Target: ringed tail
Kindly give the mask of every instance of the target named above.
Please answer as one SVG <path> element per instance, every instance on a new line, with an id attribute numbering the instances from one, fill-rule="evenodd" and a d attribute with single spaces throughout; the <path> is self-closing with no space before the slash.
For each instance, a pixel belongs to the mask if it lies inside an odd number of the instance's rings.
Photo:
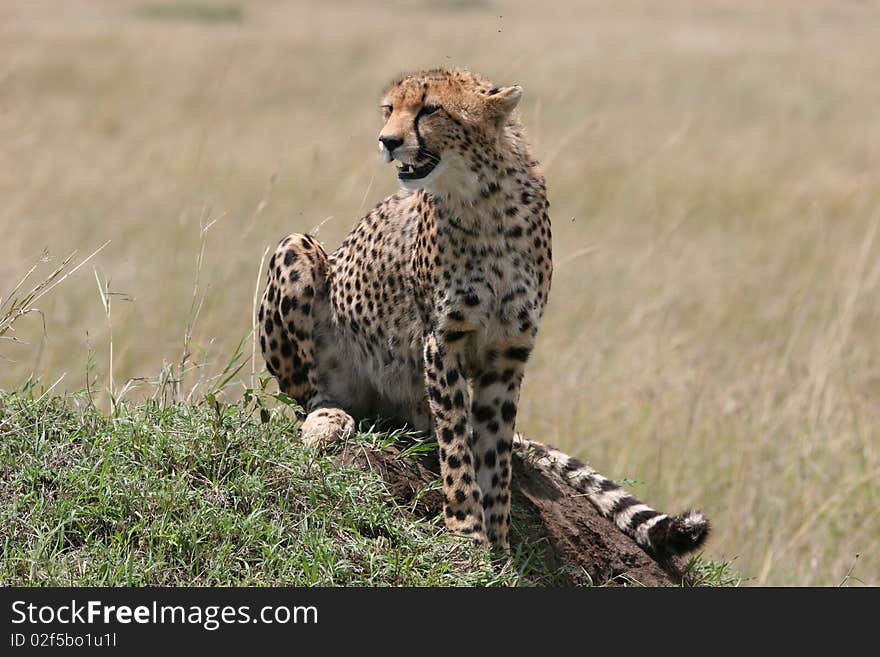
<path id="1" fill-rule="evenodd" d="M 599 474 L 588 465 L 552 447 L 525 438 L 519 434 L 514 435 L 514 448 L 524 460 L 540 468 L 554 472 L 587 497 L 603 516 L 612 520 L 620 530 L 632 538 L 642 547 L 658 557 L 681 555 L 697 549 L 705 542 L 710 530 L 710 522 L 700 511 L 689 511 L 672 517 L 642 503 L 613 481 Z"/>

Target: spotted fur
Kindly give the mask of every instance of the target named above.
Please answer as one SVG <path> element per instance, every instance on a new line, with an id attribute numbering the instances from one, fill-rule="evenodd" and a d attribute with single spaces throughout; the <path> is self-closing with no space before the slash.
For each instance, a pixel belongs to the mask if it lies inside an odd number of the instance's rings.
<path id="1" fill-rule="evenodd" d="M 468 70 L 432 69 L 403 76 L 389 86 L 381 101 L 384 124 L 378 140 L 385 161 L 398 160 L 401 190 L 375 206 L 330 255 L 312 236 L 296 234 L 283 238 L 270 261 L 267 285 L 259 312 L 261 348 L 269 369 L 284 392 L 300 401 L 308 411 L 302 434 L 307 442 L 322 446 L 353 431 L 353 417 L 375 415 L 397 418 L 436 435 L 439 447 L 446 527 L 479 543 L 509 549 L 511 459 L 520 387 L 548 296 L 552 273 L 551 230 L 544 177 L 528 149 L 515 109 L 523 91 L 517 86 L 498 87 Z M 562 471 L 573 485 L 645 547 L 680 547 L 678 523 L 611 490 L 607 481 L 552 449 L 517 437 L 516 448 L 542 457 L 537 461 L 550 471 Z"/>

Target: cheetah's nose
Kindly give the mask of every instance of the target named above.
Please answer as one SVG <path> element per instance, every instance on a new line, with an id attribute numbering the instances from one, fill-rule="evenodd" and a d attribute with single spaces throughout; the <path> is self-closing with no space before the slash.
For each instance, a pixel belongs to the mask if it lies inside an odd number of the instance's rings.
<path id="1" fill-rule="evenodd" d="M 380 136 L 379 141 L 384 145 L 388 152 L 388 153 L 393 154 L 393 151 L 398 147 L 402 145 L 404 140 L 398 137 L 394 136 Z"/>

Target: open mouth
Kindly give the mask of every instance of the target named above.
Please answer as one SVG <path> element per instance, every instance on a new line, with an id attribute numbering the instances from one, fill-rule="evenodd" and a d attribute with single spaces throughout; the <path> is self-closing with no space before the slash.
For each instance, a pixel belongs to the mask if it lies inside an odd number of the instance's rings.
<path id="1" fill-rule="evenodd" d="M 402 181 L 414 181 L 423 179 L 432 173 L 440 162 L 440 158 L 430 153 L 422 153 L 425 159 L 423 163 L 413 163 L 415 164 L 402 163 L 398 170 L 398 179 Z"/>

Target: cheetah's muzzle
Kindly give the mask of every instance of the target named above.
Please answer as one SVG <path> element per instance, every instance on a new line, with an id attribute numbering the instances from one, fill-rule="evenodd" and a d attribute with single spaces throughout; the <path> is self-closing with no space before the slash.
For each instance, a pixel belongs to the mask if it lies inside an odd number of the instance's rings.
<path id="1" fill-rule="evenodd" d="M 419 156 L 424 162 L 420 164 L 418 162 L 411 164 L 402 162 L 400 167 L 398 167 L 398 179 L 402 181 L 414 181 L 423 179 L 430 175 L 441 161 L 440 157 L 427 151 L 420 151 Z"/>

